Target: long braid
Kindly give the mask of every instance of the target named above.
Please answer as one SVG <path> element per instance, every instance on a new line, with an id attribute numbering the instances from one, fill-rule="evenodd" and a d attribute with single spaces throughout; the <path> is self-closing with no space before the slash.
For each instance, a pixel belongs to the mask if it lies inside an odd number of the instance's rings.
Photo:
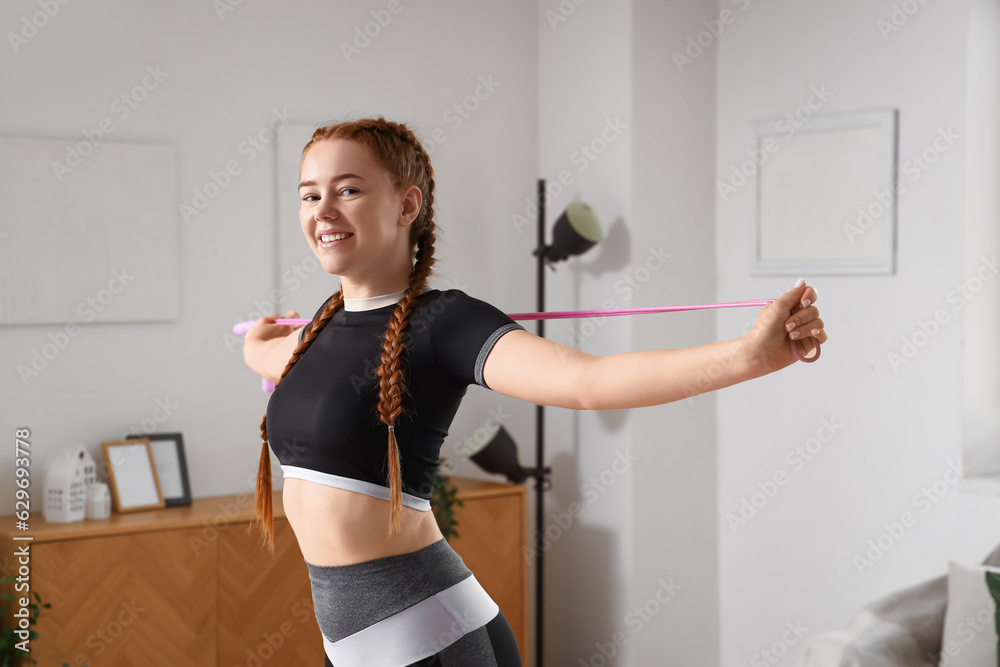
<path id="1" fill-rule="evenodd" d="M 416 300 L 431 273 L 430 268 L 435 262 L 433 255 L 435 237 L 432 229 L 420 237 L 416 264 L 412 273 L 409 286 L 393 314 L 384 340 L 380 366 L 377 371 L 380 378 L 379 415 L 385 425 L 393 425 L 402 410 L 402 396 L 405 390 L 400 356 L 404 349 L 403 339 L 408 320 L 416 304 Z M 400 529 L 402 506 L 402 484 L 401 463 L 394 428 L 388 430 L 388 454 L 390 489 L 390 508 L 389 535 Z"/>
<path id="2" fill-rule="evenodd" d="M 404 125 L 380 118 L 362 119 L 318 128 L 303 150 L 303 158 L 310 147 L 318 141 L 335 138 L 349 139 L 364 145 L 381 161 L 400 188 L 418 185 L 422 195 L 421 209 L 410 226 L 410 245 L 416 246 L 415 263 L 411 272 L 408 287 L 393 313 L 384 338 L 380 365 L 377 370 L 380 381 L 378 412 L 381 420 L 388 428 L 388 470 L 390 493 L 389 536 L 400 529 L 402 510 L 402 463 L 395 435 L 395 421 L 402 411 L 405 391 L 403 360 L 405 332 L 409 318 L 416 306 L 416 300 L 427 283 L 435 258 L 434 186 L 433 171 L 429 156 L 414 134 Z M 274 552 L 271 472 L 265 414 L 261 424 L 261 436 L 264 441 L 260 458 L 255 496 L 255 512 L 269 550 Z M 308 328 L 277 382 L 277 386 L 343 303 L 342 290 L 338 290 L 321 314 Z"/>
<path id="3" fill-rule="evenodd" d="M 272 494 L 271 465 L 265 414 L 260 425 L 263 443 L 258 468 L 258 474 L 255 491 L 255 516 L 252 518 L 258 522 L 264 537 L 264 544 L 273 555 L 274 548 Z M 338 290 L 321 313 L 305 330 L 301 343 L 297 345 L 280 377 L 275 384 L 275 389 L 309 347 L 343 303 L 342 290 Z"/>
<path id="4" fill-rule="evenodd" d="M 428 155 L 412 132 L 403 125 L 383 121 L 386 126 L 409 144 L 409 154 L 418 158 L 409 164 L 411 174 L 408 179 L 404 174 L 404 182 L 411 180 L 419 185 L 423 196 L 421 209 L 411 225 L 411 240 L 415 241 L 417 247 L 415 264 L 410 276 L 409 285 L 392 316 L 384 340 L 380 366 L 377 370 L 380 382 L 378 411 L 383 423 L 394 428 L 388 429 L 388 473 L 390 485 L 390 510 L 388 532 L 389 536 L 400 529 L 402 509 L 402 464 L 397 443 L 394 424 L 402 409 L 402 401 L 405 389 L 401 356 L 405 350 L 404 333 L 419 296 L 432 273 L 431 268 L 435 262 L 434 251 L 436 226 L 433 212 L 434 194 L 433 168 Z"/>

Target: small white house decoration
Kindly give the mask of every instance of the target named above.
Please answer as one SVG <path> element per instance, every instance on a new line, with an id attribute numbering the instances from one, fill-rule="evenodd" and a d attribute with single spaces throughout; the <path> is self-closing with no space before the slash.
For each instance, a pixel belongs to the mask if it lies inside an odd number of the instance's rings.
<path id="1" fill-rule="evenodd" d="M 96 464 L 82 443 L 78 443 L 58 453 L 45 469 L 43 513 L 46 521 L 65 523 L 84 520 L 86 513 L 87 491 L 96 481 Z"/>

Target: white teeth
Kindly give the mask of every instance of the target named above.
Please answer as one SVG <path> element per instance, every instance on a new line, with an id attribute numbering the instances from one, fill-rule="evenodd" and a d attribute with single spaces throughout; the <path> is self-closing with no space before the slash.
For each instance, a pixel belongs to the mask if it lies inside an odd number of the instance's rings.
<path id="1" fill-rule="evenodd" d="M 347 233 L 336 233 L 338 234 L 326 235 L 321 235 L 321 241 L 325 243 L 335 240 L 341 240 L 346 238 L 351 235 Z"/>

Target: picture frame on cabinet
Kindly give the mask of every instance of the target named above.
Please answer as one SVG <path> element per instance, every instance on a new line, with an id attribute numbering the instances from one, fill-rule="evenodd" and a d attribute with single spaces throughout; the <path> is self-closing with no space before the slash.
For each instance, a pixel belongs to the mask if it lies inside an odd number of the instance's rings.
<path id="1" fill-rule="evenodd" d="M 125 513 L 165 507 L 149 440 L 144 437 L 120 441 L 110 441 L 102 442 L 102 448 L 106 463 L 113 499 L 119 513 Z"/>
<path id="2" fill-rule="evenodd" d="M 164 500 L 166 506 L 178 506 L 191 505 L 192 501 L 189 483 L 189 479 L 182 433 L 178 432 L 169 433 L 152 433 L 137 435 L 127 435 L 128 438 L 145 438 L 149 440 Z"/>

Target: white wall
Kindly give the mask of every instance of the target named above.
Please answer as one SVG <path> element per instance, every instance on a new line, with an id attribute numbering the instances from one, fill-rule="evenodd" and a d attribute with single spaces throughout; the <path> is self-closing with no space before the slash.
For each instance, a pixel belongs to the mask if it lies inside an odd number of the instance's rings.
<path id="1" fill-rule="evenodd" d="M 142 4 L 104 0 L 65 4 L 15 55 L 5 36 L 0 71 L 6 103 L 0 105 L 0 134 L 59 138 L 76 143 L 103 118 L 112 117 L 117 127 L 108 141 L 172 143 L 177 148 L 180 201 L 186 204 L 230 160 L 238 160 L 243 172 L 180 231 L 181 318 L 164 324 L 90 324 L 27 386 L 12 370 L 28 362 L 56 326 L 5 327 L 0 352 L 3 433 L 25 426 L 32 430 L 32 479 L 39 489 L 47 458 L 68 443 L 83 442 L 98 461 L 101 441 L 120 440 L 127 431 L 183 431 L 194 497 L 252 492 L 261 444 L 259 426 L 267 401 L 258 377 L 244 365 L 241 347 L 229 348 L 227 338 L 235 321 L 256 318 L 255 303 L 268 298 L 274 284 L 276 224 L 298 226 L 298 219 L 275 221 L 274 144 L 250 160 L 238 149 L 248 136 L 266 127 L 275 106 L 306 124 L 379 114 L 408 124 L 424 140 L 439 126 L 448 138 L 433 151 L 439 238 L 433 286 L 457 286 L 512 313 L 534 309 L 533 238 L 513 231 L 509 215 L 534 196 L 538 162 L 538 33 L 536 3 L 402 2 L 403 9 L 349 64 L 339 48 L 389 3 L 242 3 L 219 18 L 212 3 L 194 2 Z M 472 386 L 441 452 L 466 475 L 491 478 L 458 457 L 454 448 L 499 408 L 511 416 L 507 426 L 522 445 L 522 461 L 532 461 L 534 406 Z M 159 66 L 168 75 L 126 119 L 118 120 L 111 102 L 141 82 L 147 65 Z M 17 0 L 0 6 L 0 27 L 15 32 L 40 9 L 34 0 Z M 500 84 L 456 127 L 451 109 L 475 93 L 482 76 Z M 0 512 L 13 512 L 13 458 L 0 461 L 0 496 L 9 503 Z M 19 225 L 60 224 L 52 220 L 0 220 L 10 244 Z M 287 305 L 310 317 L 320 303 L 304 301 L 287 290 Z M 338 279 L 328 276 L 330 293 L 338 287 Z M 282 477 L 274 461 L 277 488 Z"/>
<path id="2" fill-rule="evenodd" d="M 966 145 L 966 182 L 965 239 L 963 276 L 974 276 L 979 282 L 970 282 L 969 289 L 985 289 L 986 297 L 969 300 L 964 306 L 963 375 L 963 446 L 969 467 L 976 475 L 969 486 L 983 486 L 984 478 L 993 477 L 989 486 L 1000 492 L 1000 371 L 1000 350 L 996 344 L 996 332 L 1000 327 L 1000 308 L 996 296 L 997 287 L 979 278 L 985 257 L 995 262 L 1000 250 L 1000 190 L 996 186 L 1000 176 L 1000 74 L 1000 3 L 996 0 L 969 0 L 966 106 L 967 132 L 977 140 Z"/>
<path id="3" fill-rule="evenodd" d="M 803 276 L 818 289 L 818 302 L 831 339 L 819 364 L 803 365 L 719 393 L 719 516 L 722 664 L 747 664 L 775 643 L 786 655 L 774 664 L 792 665 L 811 635 L 844 627 L 860 607 L 882 595 L 946 572 L 948 558 L 978 563 L 997 543 L 998 499 L 963 494 L 945 480 L 950 462 L 962 460 L 962 324 L 948 293 L 964 278 L 963 243 L 966 147 L 980 139 L 966 131 L 966 2 L 911 4 L 919 10 L 883 39 L 878 20 L 892 21 L 894 2 L 754 2 L 725 32 L 718 53 L 718 113 L 716 178 L 725 179 L 753 145 L 751 121 L 782 115 L 805 103 L 814 85 L 833 92 L 821 112 L 898 107 L 900 176 L 907 188 L 899 197 L 898 274 L 871 276 Z M 746 246 L 755 212 L 751 185 L 717 205 L 719 300 L 774 296 L 790 287 L 795 277 L 751 278 L 748 271 Z M 939 309 L 947 311 L 951 318 L 908 363 L 894 371 L 887 359 Z M 779 470 L 789 478 L 746 525 L 734 531 L 725 519 Z M 860 569 L 853 561 L 908 511 L 916 520 L 898 540 L 882 537 L 889 548 L 873 566 Z M 914 179 L 911 158 L 932 147 L 939 131 L 951 128 L 961 137 Z M 827 435 L 819 430 L 825 419 L 844 425 L 800 468 L 786 460 L 788 450 Z M 719 338 L 738 332 L 746 314 L 735 311 L 719 312 Z M 782 636 L 789 621 L 809 629 L 804 637 L 782 648 Z M 914 496 L 937 482 L 936 502 L 914 502 Z"/>
<path id="4" fill-rule="evenodd" d="M 712 303 L 716 299 L 715 232 L 713 221 L 716 103 L 716 47 L 707 48 L 688 66 L 678 69 L 671 54 L 686 49 L 688 37 L 704 29 L 702 22 L 716 16 L 715 3 L 690 0 L 669 3 L 645 0 L 633 2 L 633 143 L 632 182 L 633 218 L 625 221 L 629 229 L 632 267 L 640 266 L 653 246 L 672 254 L 665 267 L 655 273 L 631 301 L 633 307 Z M 717 576 L 716 395 L 702 394 L 687 400 L 632 411 L 633 446 L 640 461 L 634 485 L 633 574 L 630 608 L 639 607 L 626 628 L 636 649 L 633 665 L 718 665 L 719 590 Z M 632 318 L 632 338 L 625 350 L 680 349 L 717 341 L 713 310 L 643 315 Z M 668 592 L 661 582 L 679 587 Z"/>
<path id="5" fill-rule="evenodd" d="M 614 287 L 623 274 L 634 269 L 628 241 L 631 233 L 630 156 L 633 144 L 630 56 L 631 3 L 626 0 L 577 4 L 544 0 L 539 3 L 539 175 L 547 180 L 550 192 L 546 203 L 547 241 L 551 242 L 551 226 L 568 204 L 576 198 L 591 206 L 603 225 L 606 239 L 583 255 L 558 264 L 556 272 L 546 269 L 546 311 L 628 307 Z M 631 607 L 632 515 L 632 484 L 639 462 L 631 462 L 633 441 L 628 411 L 579 412 L 546 407 L 546 459 L 552 467 L 553 490 L 546 497 L 545 528 L 549 546 L 545 556 L 545 665 L 599 664 L 604 658 L 597 645 L 610 642 Z M 601 319 L 547 320 L 544 333 L 548 339 L 601 356 L 627 350 L 631 318 L 609 317 Z M 614 664 L 631 664 L 631 646 L 614 647 Z M 522 233 L 535 240 L 538 230 L 533 222 Z"/>
<path id="6" fill-rule="evenodd" d="M 47 454 L 66 443 L 82 440 L 97 454 L 100 441 L 118 438 L 150 417 L 161 400 L 178 406 L 155 429 L 185 432 L 193 495 L 204 496 L 248 491 L 261 444 L 258 425 L 267 401 L 256 376 L 243 364 L 241 348 L 230 351 L 223 341 L 235 321 L 247 318 L 272 288 L 275 225 L 273 145 L 250 161 L 237 149 L 247 136 L 265 127 L 275 106 L 304 124 L 379 114 L 410 124 L 422 139 L 441 126 L 448 136 L 432 155 L 437 179 L 436 207 L 440 226 L 435 286 L 449 280 L 507 310 L 529 309 L 533 301 L 531 242 L 510 231 L 509 212 L 534 193 L 536 164 L 537 53 L 533 4 L 504 8 L 463 2 L 409 5 L 348 65 L 338 45 L 354 38 L 353 28 L 373 19 L 365 7 L 303 1 L 295 13 L 276 5 L 241 5 L 220 20 L 211 4 L 134 6 L 110 1 L 66 6 L 15 56 L 0 61 L 7 97 L 21 102 L 0 108 L 0 132 L 80 141 L 83 131 L 110 114 L 111 101 L 140 82 L 147 64 L 160 66 L 169 76 L 118 128 L 108 140 L 171 142 L 178 148 L 180 203 L 187 203 L 229 159 L 241 161 L 242 173 L 181 231 L 182 318 L 166 325 L 90 325 L 27 387 L 10 374 L 3 376 L 4 424 L 32 427 L 35 434 L 34 474 L 40 475 Z M 6 369 L 29 361 L 32 350 L 46 342 L 50 327 L 7 328 L 2 353 Z M 501 399 L 473 387 L 451 433 L 456 436 L 486 420 L 486 408 Z M 491 77 L 501 85 L 457 128 L 442 116 L 477 90 L 480 77 Z M 39 8 L 33 2 L 5 3 L 2 24 L 13 27 Z M 531 406 L 504 403 L 517 409 L 517 427 L 528 440 Z M 297 303 L 292 293 L 288 304 L 308 318 L 319 303 Z M 55 224 L 59 221 L 18 220 L 3 224 Z M 2 476 L 3 490 L 12 491 L 12 476 Z M 330 275 L 331 293 L 339 283 Z"/>

